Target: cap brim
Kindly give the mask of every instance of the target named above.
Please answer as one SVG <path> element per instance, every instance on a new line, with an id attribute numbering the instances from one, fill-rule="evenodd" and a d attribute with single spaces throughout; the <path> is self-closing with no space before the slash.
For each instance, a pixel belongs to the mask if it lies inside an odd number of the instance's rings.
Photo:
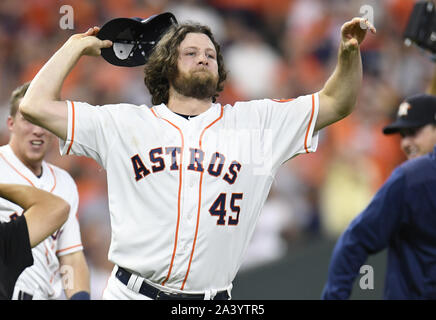
<path id="1" fill-rule="evenodd" d="M 113 65 L 127 67 L 132 67 L 144 65 L 156 44 L 168 28 L 177 23 L 177 21 L 172 13 L 163 13 L 142 21 L 128 18 L 117 18 L 109 21 L 101 28 L 97 36 L 100 40 L 109 40 L 113 42 L 115 46 L 101 49 L 101 54 L 104 59 Z"/>
<path id="2" fill-rule="evenodd" d="M 400 130 L 405 129 L 411 129 L 420 127 L 426 124 L 415 122 L 405 121 L 402 119 L 398 119 L 393 123 L 383 128 L 383 133 L 386 134 L 391 134 L 398 133 Z"/>
<path id="3" fill-rule="evenodd" d="M 141 22 L 133 19 L 127 18 L 117 18 L 109 21 L 103 25 L 97 35 L 98 38 L 102 40 L 108 40 L 115 41 L 119 35 L 122 30 L 133 27 L 141 27 Z"/>

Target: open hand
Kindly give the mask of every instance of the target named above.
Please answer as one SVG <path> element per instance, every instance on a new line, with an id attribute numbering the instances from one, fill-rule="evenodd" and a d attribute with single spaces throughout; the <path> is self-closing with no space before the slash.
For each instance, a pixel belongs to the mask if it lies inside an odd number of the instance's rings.
<path id="1" fill-rule="evenodd" d="M 342 45 L 345 50 L 350 50 L 357 49 L 364 39 L 366 35 L 368 28 L 374 35 L 376 32 L 376 30 L 372 24 L 368 20 L 368 19 L 356 17 L 349 21 L 344 24 L 341 29 Z"/>
<path id="2" fill-rule="evenodd" d="M 82 55 L 97 56 L 101 55 L 101 49 L 111 47 L 113 43 L 109 40 L 101 40 L 96 37 L 100 29 L 99 27 L 91 27 L 84 33 L 76 34 L 70 37 L 70 41 L 74 41 L 78 46 L 81 46 L 82 51 Z"/>

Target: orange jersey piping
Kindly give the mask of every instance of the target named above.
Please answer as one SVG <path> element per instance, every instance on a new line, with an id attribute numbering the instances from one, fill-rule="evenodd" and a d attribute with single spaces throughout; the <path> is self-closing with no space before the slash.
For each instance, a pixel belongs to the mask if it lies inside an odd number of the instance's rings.
<path id="1" fill-rule="evenodd" d="M 309 151 L 307 147 L 307 143 L 308 137 L 310 130 L 314 114 L 315 102 L 315 97 L 313 93 L 312 96 L 312 109 L 310 118 L 308 128 L 307 127 L 304 143 L 304 148 L 307 154 Z"/>
<path id="2" fill-rule="evenodd" d="M 72 110 L 72 130 L 71 141 L 66 154 L 69 155 L 69 153 L 74 142 L 75 123 L 75 108 L 74 103 L 73 101 L 69 101 L 71 102 Z"/>

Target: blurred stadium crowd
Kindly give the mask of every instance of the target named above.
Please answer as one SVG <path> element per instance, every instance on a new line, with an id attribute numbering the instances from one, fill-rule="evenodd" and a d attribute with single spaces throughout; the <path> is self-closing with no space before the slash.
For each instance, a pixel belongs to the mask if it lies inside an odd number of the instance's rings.
<path id="1" fill-rule="evenodd" d="M 0 144 L 7 144 L 9 135 L 5 122 L 9 111 L 8 98 L 13 89 L 33 77 L 51 55 L 74 33 L 83 32 L 93 25 L 101 26 L 108 20 L 118 17 L 147 17 L 153 14 L 169 11 L 175 14 L 179 21 L 192 20 L 209 25 L 222 46 L 229 77 L 225 89 L 218 99 L 222 103 L 261 98 L 290 98 L 319 91 L 335 67 L 341 24 L 355 16 L 361 16 L 360 7 L 368 4 L 374 11 L 374 23 L 378 34 L 368 36 L 361 47 L 363 62 L 364 80 L 357 106 L 352 115 L 322 131 L 318 151 L 313 154 L 300 156 L 286 163 L 279 172 L 262 214 L 244 265 L 241 271 L 278 258 L 290 250 L 296 241 L 307 241 L 314 236 L 335 238 L 366 205 L 394 167 L 404 159 L 399 148 L 399 137 L 383 136 L 381 128 L 391 121 L 401 100 L 408 95 L 423 92 L 430 82 L 435 68 L 430 60 L 416 48 L 403 45 L 402 34 L 415 0 L 352 1 L 344 0 L 173 0 L 64 0 L 1 0 L 0 8 Z M 56 140 L 53 140 L 53 148 L 48 160 L 70 172 L 78 186 L 80 197 L 79 217 L 83 243 L 91 272 L 92 298 L 99 299 L 112 266 L 107 260 L 110 232 L 105 173 L 93 160 L 74 156 L 60 157 Z M 101 58 L 83 57 L 66 81 L 62 97 L 98 105 L 123 102 L 149 105 L 151 99 L 144 85 L 142 68 L 129 69 L 112 66 Z M 70 5 L 74 11 L 74 30 L 63 30 L 59 24 L 62 15 L 58 10 L 64 5 Z"/>

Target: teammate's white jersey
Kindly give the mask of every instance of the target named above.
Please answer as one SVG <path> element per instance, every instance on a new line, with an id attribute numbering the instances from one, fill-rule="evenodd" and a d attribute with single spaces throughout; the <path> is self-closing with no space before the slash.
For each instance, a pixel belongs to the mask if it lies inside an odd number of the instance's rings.
<path id="1" fill-rule="evenodd" d="M 230 288 L 242 260 L 263 204 L 266 199 L 278 167 L 287 160 L 301 153 L 314 152 L 317 146 L 318 134 L 313 132 L 318 112 L 319 97 L 317 93 L 292 100 L 278 101 L 269 99 L 244 102 L 237 102 L 234 106 L 214 104 L 205 112 L 188 120 L 174 113 L 163 104 L 151 108 L 126 104 L 94 106 L 85 103 L 68 101 L 68 132 L 66 141 L 61 141 L 61 154 L 83 155 L 93 158 L 107 170 L 108 191 L 112 231 L 109 259 L 117 265 L 139 274 L 148 281 L 175 292 L 199 293 L 208 290 L 222 290 Z"/>
<path id="2" fill-rule="evenodd" d="M 81 238 L 78 220 L 76 215 L 78 206 L 78 194 L 76 184 L 66 171 L 43 161 L 42 166 L 42 174 L 40 179 L 18 159 L 9 145 L 0 146 L 0 182 L 7 183 L 29 185 L 51 192 L 67 201 L 71 207 L 68 220 L 58 231 L 32 249 L 34 264 L 23 271 L 16 283 L 13 297 L 16 298 L 20 290 L 32 295 L 34 299 L 58 299 L 62 293 L 62 282 L 58 257 L 78 251 L 83 249 L 81 242 Z M 0 221 L 10 221 L 14 216 L 23 214 L 22 208 L 0 197 Z M 72 270 L 64 270 L 67 272 Z"/>

